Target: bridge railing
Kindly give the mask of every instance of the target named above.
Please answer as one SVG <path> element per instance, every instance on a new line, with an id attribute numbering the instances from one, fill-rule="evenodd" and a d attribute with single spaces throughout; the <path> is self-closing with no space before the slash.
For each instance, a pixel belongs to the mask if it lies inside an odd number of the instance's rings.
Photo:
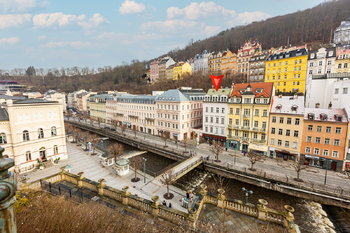
<path id="1" fill-rule="evenodd" d="M 196 160 L 190 164 L 178 171 L 174 174 L 174 177 L 176 177 L 176 179 L 181 175 L 187 172 L 188 172 L 188 170 L 199 165 L 199 164 L 203 162 L 202 161 L 199 157 L 198 160 Z"/>

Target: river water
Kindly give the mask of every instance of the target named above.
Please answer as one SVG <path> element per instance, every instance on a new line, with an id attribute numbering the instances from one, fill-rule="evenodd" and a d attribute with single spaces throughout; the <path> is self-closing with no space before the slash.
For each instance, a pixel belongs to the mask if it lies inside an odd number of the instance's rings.
<path id="1" fill-rule="evenodd" d="M 295 208 L 294 214 L 295 220 L 294 222 L 298 225 L 302 233 L 324 233 L 329 232 L 350 233 L 350 210 L 332 206 L 325 206 L 318 203 L 269 190 L 231 179 L 228 182 L 227 190 L 225 194 L 228 197 L 245 201 L 245 192 L 242 191 L 242 187 L 253 191 L 253 194 L 249 195 L 249 202 L 254 204 L 258 203 L 258 199 L 266 199 L 269 203 L 268 207 L 283 211 L 283 205 L 289 205 Z M 199 169 L 195 169 L 190 172 L 175 182 L 174 186 L 181 188 L 183 190 L 193 190 L 198 192 L 199 186 L 202 182 L 207 182 L 211 179 L 211 174 L 205 172 Z M 153 173 L 157 172 L 167 167 L 176 162 L 176 161 L 149 152 L 143 155 L 139 155 L 147 159 L 146 166 L 146 172 Z M 127 154 L 138 150 L 138 149 L 124 144 L 124 153 Z M 115 143 L 115 141 L 109 139 L 104 141 L 104 148 L 108 148 L 111 143 Z"/>

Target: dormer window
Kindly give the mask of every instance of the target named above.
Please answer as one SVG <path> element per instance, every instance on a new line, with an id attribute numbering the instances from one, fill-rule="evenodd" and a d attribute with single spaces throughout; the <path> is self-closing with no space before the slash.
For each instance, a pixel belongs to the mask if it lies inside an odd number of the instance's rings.
<path id="1" fill-rule="evenodd" d="M 256 103 L 259 104 L 260 104 L 260 99 L 256 99 Z"/>
<path id="2" fill-rule="evenodd" d="M 281 106 L 280 104 L 276 106 L 277 111 L 278 110 L 281 110 L 282 106 L 282 104 Z"/>
<path id="3" fill-rule="evenodd" d="M 297 106 L 293 106 L 292 105 L 291 110 L 296 112 L 298 107 Z"/>
<path id="4" fill-rule="evenodd" d="M 309 115 L 308 113 L 308 119 L 310 120 L 314 120 L 314 114 L 310 113 Z"/>
<path id="5" fill-rule="evenodd" d="M 315 57 L 315 54 L 313 52 L 310 57 L 313 58 Z"/>
<path id="6" fill-rule="evenodd" d="M 335 117 L 333 117 L 337 120 L 335 121 L 340 121 L 341 123 L 342 119 L 342 115 L 335 115 Z"/>
<path id="7" fill-rule="evenodd" d="M 322 121 L 327 121 L 327 117 L 329 117 L 325 114 L 320 114 L 320 117 Z"/>
<path id="8" fill-rule="evenodd" d="M 329 56 L 333 56 L 333 51 L 329 51 Z"/>
<path id="9" fill-rule="evenodd" d="M 262 89 L 256 89 L 256 93 L 261 93 L 262 91 Z"/>

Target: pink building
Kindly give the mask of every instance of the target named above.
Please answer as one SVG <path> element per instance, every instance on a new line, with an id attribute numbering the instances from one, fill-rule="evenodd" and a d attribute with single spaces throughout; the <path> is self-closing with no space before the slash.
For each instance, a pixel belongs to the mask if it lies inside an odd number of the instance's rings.
<path id="1" fill-rule="evenodd" d="M 113 99 L 106 99 L 106 117 L 107 123 L 112 123 L 112 121 L 117 121 L 117 96 L 115 95 L 113 95 Z"/>
<path id="2" fill-rule="evenodd" d="M 150 67 L 150 78 L 152 82 L 158 79 L 159 77 L 159 70 L 158 63 L 159 65 L 159 60 L 155 60 L 151 62 Z"/>

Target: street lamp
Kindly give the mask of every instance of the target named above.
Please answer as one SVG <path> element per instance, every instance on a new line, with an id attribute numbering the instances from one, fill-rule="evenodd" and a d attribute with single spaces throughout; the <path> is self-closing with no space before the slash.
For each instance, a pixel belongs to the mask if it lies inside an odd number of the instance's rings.
<path id="1" fill-rule="evenodd" d="M 253 191 L 249 190 L 249 191 L 243 187 L 242 190 L 246 192 L 246 200 L 245 204 L 249 203 L 248 202 L 248 194 L 253 194 Z"/>
<path id="2" fill-rule="evenodd" d="M 235 150 L 234 159 L 234 165 L 236 162 L 236 150 L 237 144 L 235 144 L 234 152 Z"/>
<path id="3" fill-rule="evenodd" d="M 326 160 L 326 167 L 325 178 L 324 185 L 326 185 L 327 177 L 328 163 L 328 161 L 332 162 L 332 160 Z"/>
<path id="4" fill-rule="evenodd" d="M 146 161 L 148 160 L 143 157 L 144 163 L 144 183 L 146 183 L 146 177 L 145 173 L 146 167 Z"/>

